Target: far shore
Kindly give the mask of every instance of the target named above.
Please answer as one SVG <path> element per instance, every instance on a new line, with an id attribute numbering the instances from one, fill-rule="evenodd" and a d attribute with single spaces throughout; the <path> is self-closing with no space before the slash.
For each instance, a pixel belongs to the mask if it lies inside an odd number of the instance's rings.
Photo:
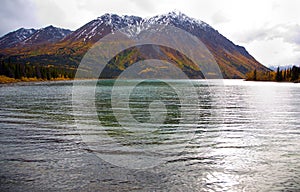
<path id="1" fill-rule="evenodd" d="M 12 83 L 29 82 L 40 82 L 57 81 L 64 81 L 75 80 L 72 78 L 53 78 L 49 80 L 45 79 L 35 78 L 25 78 L 17 79 L 4 76 L 0 76 L 0 84 L 8 84 Z"/>
<path id="2" fill-rule="evenodd" d="M 25 78 L 17 79 L 8 77 L 1 75 L 0 76 L 0 84 L 11 84 L 15 83 L 38 82 L 45 82 L 60 81 L 64 81 L 81 80 L 94 80 L 92 79 L 85 79 L 65 78 L 53 78 L 49 80 L 45 79 L 35 78 Z M 264 82 L 275 82 L 277 81 L 263 80 L 257 80 L 241 79 L 242 80 L 247 81 Z M 300 80 L 296 80 L 298 81 L 290 82 L 286 81 L 282 81 L 282 82 L 287 83 L 300 83 Z M 280 83 L 279 81 L 278 83 Z"/>
<path id="3" fill-rule="evenodd" d="M 300 80 L 292 81 L 280 81 L 266 80 L 252 80 L 244 79 L 245 81 L 258 82 L 270 82 L 285 83 L 300 83 Z"/>

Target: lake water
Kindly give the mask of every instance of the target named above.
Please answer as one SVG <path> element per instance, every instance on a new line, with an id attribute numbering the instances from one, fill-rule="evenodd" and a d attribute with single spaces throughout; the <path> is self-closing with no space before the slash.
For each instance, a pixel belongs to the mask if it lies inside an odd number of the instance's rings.
<path id="1" fill-rule="evenodd" d="M 20 83 L 0 86 L 0 191 L 171 191 L 300 191 L 300 85 L 289 83 L 257 82 L 247 82 L 240 80 L 224 80 L 221 85 L 199 80 L 192 82 L 197 94 L 190 94 L 186 87 L 181 87 L 186 95 L 177 95 L 169 85 L 181 85 L 180 81 L 169 84 L 153 81 L 142 83 L 126 98 L 127 84 L 136 85 L 131 81 L 126 81 L 113 88 L 116 93 L 111 103 L 112 80 L 105 80 L 97 84 L 95 106 L 89 106 L 84 94 L 93 88 L 89 81 L 79 81 L 83 96 L 73 100 L 73 82 Z M 130 110 L 126 109 L 124 103 L 129 105 Z M 96 119 L 92 109 L 96 109 Z M 161 102 L 152 102 L 160 98 Z M 130 115 L 135 121 L 129 119 Z M 197 101 L 196 105 L 192 101 Z"/>

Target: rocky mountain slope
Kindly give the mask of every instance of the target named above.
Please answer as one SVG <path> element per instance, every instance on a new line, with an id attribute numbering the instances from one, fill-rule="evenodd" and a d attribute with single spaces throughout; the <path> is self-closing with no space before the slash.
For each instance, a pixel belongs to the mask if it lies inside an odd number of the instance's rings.
<path id="1" fill-rule="evenodd" d="M 133 25 L 156 24 L 170 25 L 177 27 L 190 33 L 200 39 L 207 47 L 214 57 L 221 69 L 222 73 L 225 78 L 244 78 L 245 74 L 255 69 L 262 71 L 267 71 L 268 69 L 257 61 L 247 51 L 244 47 L 236 45 L 206 23 L 202 21 L 192 18 L 180 12 L 173 11 L 166 14 L 156 16 L 149 18 L 143 18 L 135 16 L 119 16 L 115 14 L 105 14 L 91 21 L 73 32 L 63 29 L 56 28 L 52 26 L 37 30 L 33 29 L 21 29 L 10 33 L 0 38 L 0 59 L 2 62 L 21 63 L 26 63 L 32 65 L 46 65 L 73 67 L 77 67 L 80 61 L 89 48 L 96 42 L 103 37 L 108 34 L 119 29 Z M 116 70 L 124 70 L 120 65 L 128 64 L 129 60 L 135 62 L 139 60 L 139 55 L 135 54 L 131 54 L 131 59 L 114 60 L 120 64 L 115 65 L 111 72 L 112 74 Z M 165 49 L 162 51 L 182 62 L 190 70 L 194 70 L 190 66 L 191 64 L 185 59 L 177 56 L 174 51 Z M 112 77 L 108 73 L 107 78 Z"/>

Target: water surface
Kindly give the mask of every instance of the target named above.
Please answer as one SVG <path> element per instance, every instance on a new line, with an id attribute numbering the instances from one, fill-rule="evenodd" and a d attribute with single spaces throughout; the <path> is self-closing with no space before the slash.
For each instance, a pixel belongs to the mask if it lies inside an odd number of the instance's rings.
<path id="1" fill-rule="evenodd" d="M 132 190 L 143 191 L 166 190 L 175 191 L 179 190 L 190 191 L 300 191 L 300 84 L 262 82 L 246 82 L 239 80 L 224 80 L 224 86 L 216 85 L 202 81 L 193 81 L 199 95 L 189 95 L 190 99 L 197 97 L 200 102 L 197 108 L 197 121 L 192 125 L 185 121 L 193 135 L 182 152 L 173 154 L 173 156 L 157 166 L 146 169 L 127 169 L 103 160 L 96 154 L 104 151 L 95 151 L 86 143 L 82 139 L 82 135 L 86 134 L 85 130 L 81 128 L 85 125 L 97 125 L 100 119 L 112 138 L 117 138 L 119 143 L 130 146 L 137 144 L 139 137 L 128 139 L 114 129 L 120 125 L 112 115 L 109 101 L 112 82 L 108 81 L 100 83 L 101 88 L 97 88 L 96 101 L 98 119 L 92 118 L 86 113 L 80 114 L 74 113 L 72 103 L 72 82 L 23 83 L 0 86 L 0 191 L 97 191 Z M 145 83 L 136 88 L 131 96 L 130 105 L 133 109 L 131 113 L 140 123 L 144 123 L 151 119 L 151 112 L 147 109 L 154 99 L 162 99 L 167 108 L 161 112 L 167 114 L 163 129 L 153 137 L 148 138 L 142 137 L 142 146 L 165 145 L 170 135 L 180 136 L 177 129 L 183 119 L 180 114 L 181 106 L 180 98 L 173 94 L 171 89 L 162 89 L 162 84 Z M 106 152 L 117 156 L 119 152 L 117 148 L 111 148 Z M 135 124 L 129 121 L 124 124 L 134 129 Z M 188 106 L 193 113 L 195 105 Z M 173 139 L 170 144 L 177 146 Z M 124 110 L 119 110 L 121 118 Z M 156 140 L 151 143 L 144 142 L 150 140 Z M 117 98 L 122 101 L 122 94 Z M 116 89 L 127 89 L 121 86 Z M 218 94 L 212 95 L 216 89 Z M 182 142 L 176 144 L 181 147 Z"/>

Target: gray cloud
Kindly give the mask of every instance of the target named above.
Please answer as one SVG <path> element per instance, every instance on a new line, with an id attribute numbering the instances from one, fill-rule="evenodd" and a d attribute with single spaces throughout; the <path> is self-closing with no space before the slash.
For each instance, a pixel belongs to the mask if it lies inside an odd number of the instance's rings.
<path id="1" fill-rule="evenodd" d="M 143 10 L 144 11 L 151 12 L 155 11 L 155 8 L 156 2 L 155 2 L 151 0 L 131 0 L 131 2 L 135 4 L 138 8 Z"/>
<path id="2" fill-rule="evenodd" d="M 36 14 L 36 9 L 35 5 L 32 1 L 28 0 L 3 0 L 1 1 L 0 14 L 0 21 L 1 25 L 0 30 L 0 36 L 1 36 L 9 32 L 17 29 L 21 27 L 29 28 L 38 26 L 40 24 L 39 23 L 35 14 Z"/>
<path id="3" fill-rule="evenodd" d="M 249 43 L 250 42 L 260 40 L 266 40 L 268 36 L 269 29 L 262 29 L 258 30 L 253 30 L 241 33 L 240 35 L 239 33 L 240 38 L 239 39 L 243 42 Z"/>
<path id="4" fill-rule="evenodd" d="M 280 23 L 282 24 L 272 25 L 273 26 L 267 24 L 259 28 L 254 29 L 237 33 L 235 36 L 240 42 L 250 46 L 250 50 L 258 55 L 257 59 L 260 59 L 263 63 L 275 65 L 299 65 L 300 61 L 300 25 L 293 23 Z"/>
<path id="5" fill-rule="evenodd" d="M 287 29 L 286 34 L 285 32 L 284 40 L 287 42 L 296 44 L 300 46 L 300 26 L 299 24 L 295 24 L 297 25 L 285 26 L 285 29 Z"/>
<path id="6" fill-rule="evenodd" d="M 220 11 L 216 12 L 216 13 L 212 15 L 212 20 L 213 24 L 217 24 L 229 22 L 230 21 L 225 15 L 222 11 Z"/>
<path id="7" fill-rule="evenodd" d="M 62 27 L 66 26 L 68 23 L 66 20 L 66 16 L 65 12 L 61 9 L 57 3 L 58 2 L 52 1 L 47 1 L 41 0 L 43 1 L 37 1 L 36 4 L 38 8 L 37 12 L 38 14 L 38 18 L 40 22 L 44 26 L 49 25 L 53 25 L 57 26 Z"/>
<path id="8" fill-rule="evenodd" d="M 278 38 L 282 38 L 284 42 L 295 44 L 300 46 L 300 25 L 296 24 L 278 24 L 278 25 L 270 27 L 266 26 L 262 28 L 257 29 L 249 30 L 246 32 L 242 32 L 236 35 L 238 36 L 240 41 L 242 42 L 249 43 L 253 41 L 264 40 L 272 40 Z"/>

